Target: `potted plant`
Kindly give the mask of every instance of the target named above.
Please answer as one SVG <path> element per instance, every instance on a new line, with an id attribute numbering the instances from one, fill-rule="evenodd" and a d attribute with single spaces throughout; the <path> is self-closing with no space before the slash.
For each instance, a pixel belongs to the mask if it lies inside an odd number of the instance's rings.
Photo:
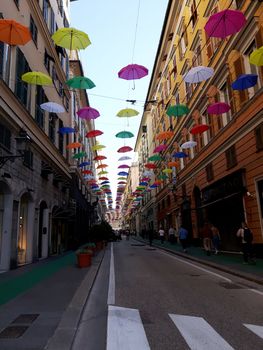
<path id="1" fill-rule="evenodd" d="M 89 267 L 91 265 L 92 259 L 92 250 L 86 249 L 81 249 L 76 252 L 78 267 L 82 268 L 85 267 Z"/>

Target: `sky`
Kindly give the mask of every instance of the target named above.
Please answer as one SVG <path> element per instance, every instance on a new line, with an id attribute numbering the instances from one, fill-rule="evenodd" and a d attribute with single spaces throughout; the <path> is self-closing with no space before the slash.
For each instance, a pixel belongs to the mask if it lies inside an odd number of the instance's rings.
<path id="1" fill-rule="evenodd" d="M 92 44 L 84 50 L 80 50 L 79 54 L 83 67 L 85 76 L 95 83 L 96 87 L 87 91 L 89 99 L 90 106 L 97 109 L 100 113 L 100 117 L 95 120 L 95 128 L 105 133 L 95 139 L 107 147 L 98 153 L 108 156 L 104 163 L 109 164 L 107 169 L 114 201 L 116 197 L 118 172 L 122 170 L 117 167 L 122 164 L 131 164 L 136 158 L 135 152 L 123 153 L 118 153 L 117 150 L 124 145 L 134 148 L 143 110 L 143 106 L 147 94 L 164 19 L 168 0 L 79 0 L 71 3 L 70 15 L 71 19 L 71 26 L 87 33 Z M 132 62 L 147 67 L 149 71 L 148 76 L 135 81 L 135 90 L 132 82 L 118 78 L 118 71 Z M 140 115 L 130 118 L 120 118 L 115 115 L 123 108 L 135 108 Z M 124 130 L 132 132 L 135 137 L 128 139 L 122 139 L 114 137 L 117 133 Z M 131 161 L 119 161 L 120 156 L 131 156 Z M 127 99 L 139 101 L 134 105 L 125 101 Z"/>

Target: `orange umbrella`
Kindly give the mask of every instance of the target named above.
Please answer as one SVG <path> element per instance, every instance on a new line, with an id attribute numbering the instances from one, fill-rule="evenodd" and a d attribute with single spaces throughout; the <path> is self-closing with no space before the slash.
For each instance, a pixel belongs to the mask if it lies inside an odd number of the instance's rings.
<path id="1" fill-rule="evenodd" d="M 179 166 L 179 163 L 174 161 L 170 161 L 172 162 L 168 162 L 168 167 L 175 167 Z"/>
<path id="2" fill-rule="evenodd" d="M 107 157 L 102 155 L 99 155 L 95 157 L 94 156 L 93 160 L 96 161 L 107 159 Z"/>
<path id="3" fill-rule="evenodd" d="M 66 146 L 67 149 L 72 149 L 79 148 L 83 145 L 82 144 L 78 142 L 73 142 L 75 143 L 71 143 Z"/>
<path id="4" fill-rule="evenodd" d="M 162 141 L 160 140 L 165 140 L 170 138 L 175 134 L 171 131 L 167 131 L 159 133 L 156 137 L 156 139 Z"/>
<path id="5" fill-rule="evenodd" d="M 96 168 L 98 169 L 105 168 L 109 166 L 106 164 L 101 164 Z"/>
<path id="6" fill-rule="evenodd" d="M 4 42 L 10 45 L 24 45 L 29 41 L 32 39 L 31 34 L 28 28 L 22 25 L 14 20 L 10 19 L 0 19 L 0 41 Z"/>

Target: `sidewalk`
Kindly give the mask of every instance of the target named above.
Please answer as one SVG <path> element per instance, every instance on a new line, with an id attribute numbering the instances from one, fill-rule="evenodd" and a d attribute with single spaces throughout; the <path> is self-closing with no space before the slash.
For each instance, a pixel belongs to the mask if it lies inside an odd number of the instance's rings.
<path id="1" fill-rule="evenodd" d="M 184 253 L 181 247 L 180 243 L 172 244 L 166 241 L 162 245 L 159 240 L 153 240 L 153 247 L 158 248 L 197 262 L 237 276 L 263 285 L 263 259 L 257 259 L 256 265 L 244 265 L 242 253 L 229 252 L 221 251 L 216 255 L 212 253 L 211 256 L 207 256 L 202 248 L 193 246 L 188 247 L 188 252 Z M 133 238 L 146 244 L 149 244 L 149 241 L 138 236 Z"/>

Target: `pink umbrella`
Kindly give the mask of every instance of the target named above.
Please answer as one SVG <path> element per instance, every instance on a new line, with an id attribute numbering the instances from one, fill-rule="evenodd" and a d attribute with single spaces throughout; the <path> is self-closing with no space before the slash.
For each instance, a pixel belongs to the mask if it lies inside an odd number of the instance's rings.
<path id="1" fill-rule="evenodd" d="M 127 80 L 132 80 L 139 79 L 147 75 L 148 75 L 148 69 L 145 67 L 141 65 L 134 64 L 130 64 L 120 70 L 118 73 L 119 78 Z"/>
<path id="2" fill-rule="evenodd" d="M 154 149 L 153 153 L 157 153 L 162 152 L 162 151 L 167 149 L 168 146 L 164 144 L 158 146 Z"/>
<path id="3" fill-rule="evenodd" d="M 79 110 L 77 113 L 80 118 L 89 120 L 91 119 L 95 119 L 99 117 L 100 115 L 100 113 L 95 109 L 87 106 Z"/>
<path id="4" fill-rule="evenodd" d="M 124 164 L 119 166 L 117 167 L 119 168 L 130 168 L 130 166 Z"/>
<path id="5" fill-rule="evenodd" d="M 221 11 L 210 16 L 204 28 L 210 38 L 211 37 L 225 38 L 230 35 L 237 33 L 243 26 L 246 22 L 246 18 L 242 12 L 237 10 L 226 9 L 226 10 Z"/>
<path id="6" fill-rule="evenodd" d="M 120 148 L 116 151 L 119 153 L 123 153 L 128 152 L 134 150 L 130 147 L 128 146 L 124 146 Z"/>
<path id="7" fill-rule="evenodd" d="M 209 114 L 213 114 L 220 115 L 220 114 L 228 112 L 230 110 L 230 106 L 226 103 L 222 102 L 218 102 L 208 106 L 207 111 Z"/>

